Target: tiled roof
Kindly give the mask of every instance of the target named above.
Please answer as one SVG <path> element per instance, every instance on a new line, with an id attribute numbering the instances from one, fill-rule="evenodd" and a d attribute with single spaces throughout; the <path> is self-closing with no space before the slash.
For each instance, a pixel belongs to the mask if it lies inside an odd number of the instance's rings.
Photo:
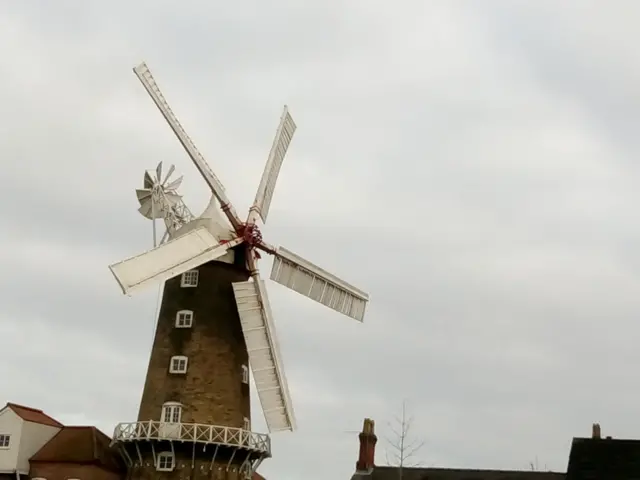
<path id="1" fill-rule="evenodd" d="M 640 440 L 633 440 L 602 438 L 573 438 L 567 472 L 567 480 L 592 480 L 597 479 L 618 480 L 635 479 L 640 478 Z"/>
<path id="2" fill-rule="evenodd" d="M 403 480 L 565 480 L 565 474 L 552 472 L 522 471 L 496 470 L 460 469 L 440 468 L 405 468 L 402 477 Z M 398 467 L 375 467 L 370 475 L 360 475 L 356 474 L 351 478 L 354 480 L 397 480 L 399 471 Z"/>
<path id="3" fill-rule="evenodd" d="M 62 424 L 46 414 L 41 410 L 36 409 L 12 403 L 7 403 L 6 407 L 8 407 L 24 420 L 29 422 L 52 426 L 55 427 L 63 427 Z"/>
<path id="4" fill-rule="evenodd" d="M 266 480 L 263 476 L 256 472 L 254 472 L 252 476 L 252 480 Z"/>
<path id="5" fill-rule="evenodd" d="M 81 426 L 64 427 L 31 458 L 29 462 L 70 463 L 99 465 L 111 471 L 120 472 L 124 467 L 120 456 L 110 448 L 110 438 L 95 427 Z"/>

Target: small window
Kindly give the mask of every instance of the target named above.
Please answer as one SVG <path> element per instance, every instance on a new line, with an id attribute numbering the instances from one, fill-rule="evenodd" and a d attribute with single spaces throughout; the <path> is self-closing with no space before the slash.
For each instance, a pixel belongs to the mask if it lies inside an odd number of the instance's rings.
<path id="1" fill-rule="evenodd" d="M 197 287 L 198 283 L 199 272 L 196 270 L 190 270 L 182 274 L 181 281 L 181 287 Z"/>
<path id="2" fill-rule="evenodd" d="M 10 435 L 8 434 L 0 434 L 0 449 L 8 449 L 10 445 Z"/>
<path id="3" fill-rule="evenodd" d="M 170 370 L 169 368 L 170 373 L 186 373 L 188 360 L 186 356 L 171 356 Z"/>
<path id="4" fill-rule="evenodd" d="M 243 422 L 243 430 L 248 431 L 250 431 L 250 421 L 248 418 L 244 417 Z"/>
<path id="5" fill-rule="evenodd" d="M 193 311 L 187 310 L 182 310 L 177 312 L 176 317 L 176 322 L 175 324 L 176 328 L 191 328 L 193 321 Z"/>
<path id="6" fill-rule="evenodd" d="M 162 452 L 158 454 L 157 459 L 156 469 L 159 471 L 172 471 L 174 468 L 174 455 L 170 452 Z"/>
<path id="7" fill-rule="evenodd" d="M 176 402 L 166 402 L 162 408 L 162 414 L 161 418 L 163 423 L 180 423 L 181 417 L 182 405 Z"/>
<path id="8" fill-rule="evenodd" d="M 246 384 L 250 383 L 249 382 L 249 369 L 246 365 L 242 365 L 242 382 Z"/>

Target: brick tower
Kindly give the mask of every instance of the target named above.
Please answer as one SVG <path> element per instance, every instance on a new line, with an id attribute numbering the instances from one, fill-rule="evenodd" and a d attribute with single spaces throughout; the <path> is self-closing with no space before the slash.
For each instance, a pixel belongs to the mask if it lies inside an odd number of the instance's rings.
<path id="1" fill-rule="evenodd" d="M 249 275 L 241 260 L 242 255 L 237 255 L 234 263 L 211 261 L 165 282 L 160 310 L 137 422 L 119 424 L 114 434 L 114 442 L 119 448 L 129 466 L 129 479 L 247 479 L 263 459 L 270 457 L 270 440 L 267 434 L 251 433 L 248 355 L 231 283 L 246 281 Z"/>

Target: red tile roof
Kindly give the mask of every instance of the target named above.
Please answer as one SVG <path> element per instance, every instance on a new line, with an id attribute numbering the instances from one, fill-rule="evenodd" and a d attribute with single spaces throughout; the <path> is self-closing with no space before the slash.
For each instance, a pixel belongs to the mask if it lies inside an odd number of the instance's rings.
<path id="1" fill-rule="evenodd" d="M 65 463 L 88 464 L 97 464 L 111 471 L 120 472 L 124 467 L 121 458 L 110 446 L 110 438 L 97 428 L 88 426 L 65 426 L 31 458 L 29 462 Z"/>
<path id="2" fill-rule="evenodd" d="M 8 407 L 24 420 L 29 422 L 58 427 L 64 427 L 61 423 L 46 414 L 41 410 L 28 407 L 8 402 L 5 408 Z"/>
<path id="3" fill-rule="evenodd" d="M 266 480 L 265 478 L 258 473 L 256 472 L 254 472 L 252 476 L 252 480 Z"/>

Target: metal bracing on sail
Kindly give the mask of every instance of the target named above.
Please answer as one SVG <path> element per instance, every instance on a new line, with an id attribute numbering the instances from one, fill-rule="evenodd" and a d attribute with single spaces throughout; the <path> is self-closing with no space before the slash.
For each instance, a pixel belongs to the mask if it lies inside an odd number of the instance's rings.
<path id="1" fill-rule="evenodd" d="M 271 316 L 270 307 L 263 282 L 246 281 L 233 284 L 233 288 L 243 332 L 249 356 L 249 360 L 258 394 L 270 432 L 286 430 L 293 430 L 295 422 L 287 384 L 281 365 L 278 343 L 275 334 L 275 327 Z"/>
<path id="2" fill-rule="evenodd" d="M 368 295 L 360 290 L 317 266 L 280 246 L 276 251 L 270 278 L 275 281 L 305 296 L 356 320 L 363 321 Z"/>
<path id="3" fill-rule="evenodd" d="M 119 283 L 124 293 L 128 294 L 152 282 L 163 282 L 178 275 L 224 255 L 232 247 L 240 243 L 240 240 L 219 244 L 214 236 L 206 228 L 201 227 L 167 242 L 153 249 L 110 266 L 111 271 Z"/>
<path id="4" fill-rule="evenodd" d="M 276 183 L 284 158 L 296 129 L 296 125 L 289 113 L 288 109 L 285 105 L 281 120 L 270 152 L 267 161 L 255 199 L 253 208 L 261 218 L 263 222 L 266 222 Z"/>

